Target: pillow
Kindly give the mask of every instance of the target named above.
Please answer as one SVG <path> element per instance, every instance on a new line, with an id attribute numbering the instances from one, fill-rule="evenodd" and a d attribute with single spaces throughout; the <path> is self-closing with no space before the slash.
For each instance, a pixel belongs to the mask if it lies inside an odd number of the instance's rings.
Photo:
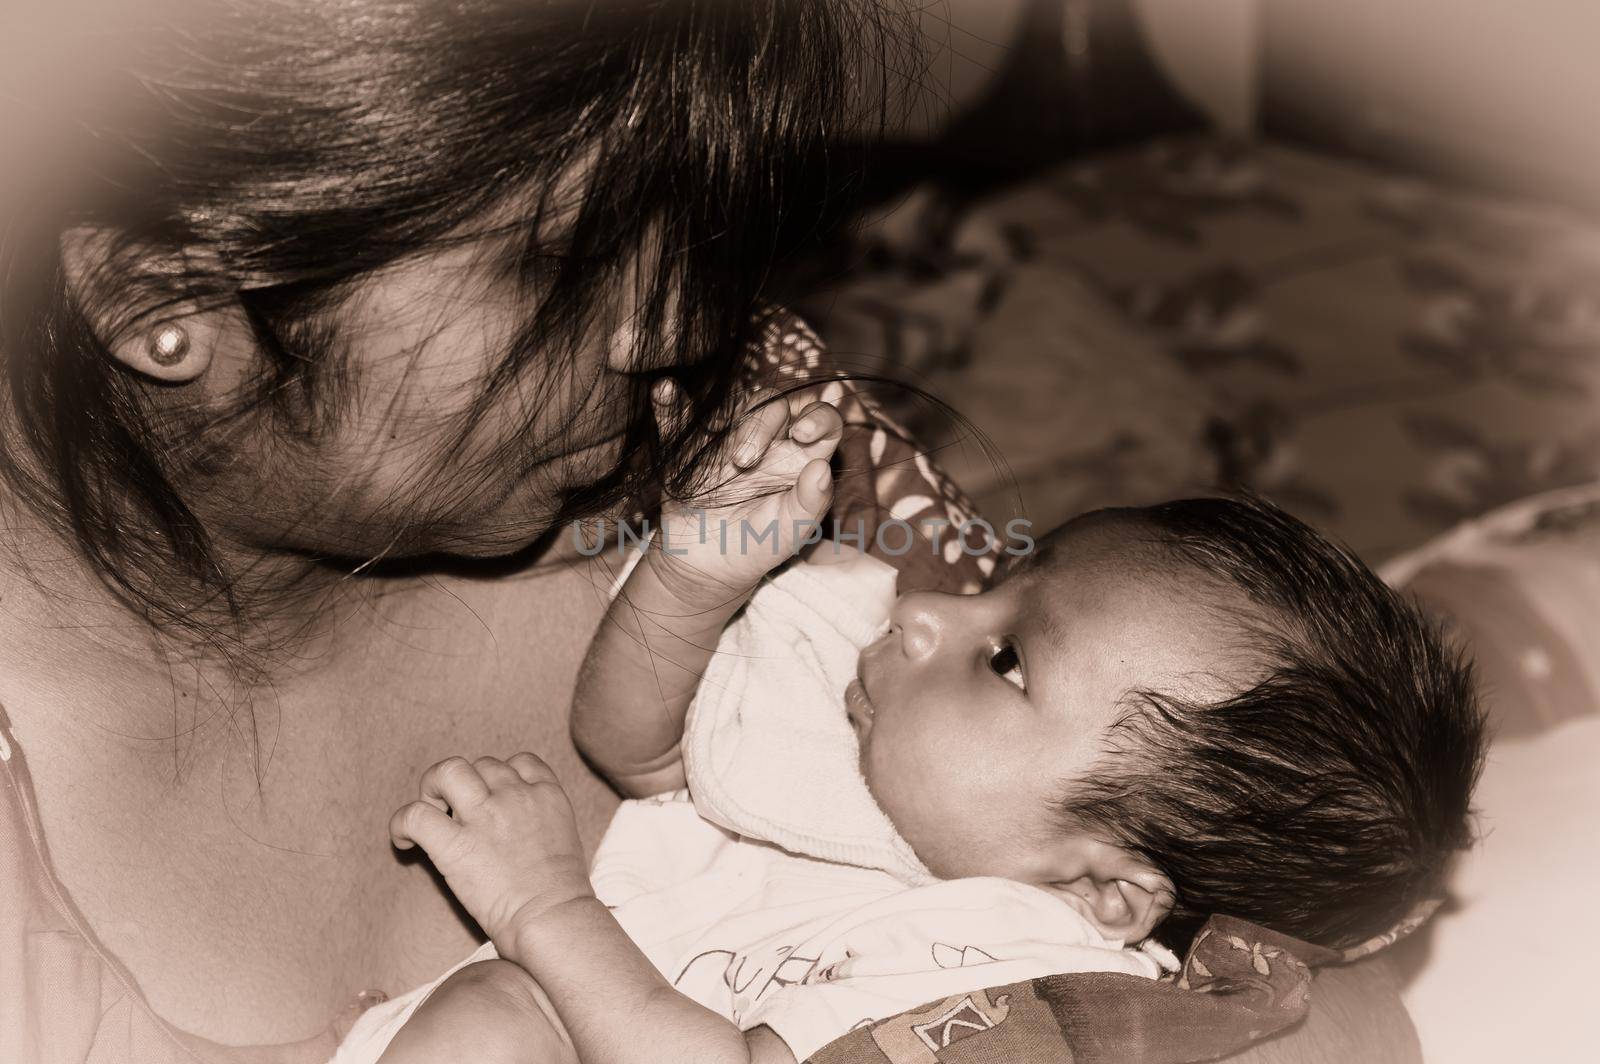
<path id="1" fill-rule="evenodd" d="M 1451 873 L 1449 902 L 1421 932 L 1396 947 L 1396 959 L 1410 976 L 1403 993 L 1427 1059 L 1439 1061 L 1574 1060 L 1589 1054 L 1589 974 L 1600 943 L 1589 909 L 1600 866 L 1600 582 L 1600 484 L 1537 495 L 1472 522 L 1385 567 L 1384 574 L 1444 621 L 1475 657 L 1495 738 L 1475 801 L 1480 840 Z"/>
<path id="2" fill-rule="evenodd" d="M 1600 714 L 1600 483 L 1540 494 L 1489 513 L 1382 567 L 1384 577 L 1414 595 L 1423 607 L 1443 622 L 1475 657 L 1495 736 L 1504 740 L 1532 735 L 1567 721 Z"/>
<path id="3" fill-rule="evenodd" d="M 1600 717 L 1590 717 L 1556 726 L 1536 736 L 1499 742 L 1492 750 L 1476 798 L 1482 841 L 1461 859 L 1451 878 L 1451 901 L 1424 930 L 1395 948 L 1403 969 L 1413 973 L 1402 992 L 1427 1060 L 1463 1064 L 1592 1059 L 1592 972 L 1600 941 L 1592 911 L 1595 884 L 1600 881 Z"/>

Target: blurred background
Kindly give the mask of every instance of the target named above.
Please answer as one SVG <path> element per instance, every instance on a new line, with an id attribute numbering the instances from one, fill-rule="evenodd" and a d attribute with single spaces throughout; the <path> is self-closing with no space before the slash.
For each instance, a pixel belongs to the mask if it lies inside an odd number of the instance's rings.
<path id="1" fill-rule="evenodd" d="M 1336 532 L 1369 557 L 1384 559 L 1466 518 L 1542 489 L 1584 482 L 1600 474 L 1600 441 L 1592 393 L 1600 380 L 1600 69 L 1593 62 L 1600 7 L 1586 0 L 1436 0 L 1321 2 L 1314 0 L 945 0 L 922 8 L 927 74 L 902 140 L 872 164 L 883 207 L 875 221 L 804 302 L 837 352 L 912 375 L 959 406 L 1009 459 L 1020 498 L 980 458 L 965 479 L 996 513 L 1022 507 L 1044 525 L 1107 497 L 1158 495 L 1183 482 L 1247 481 Z"/>
<path id="2" fill-rule="evenodd" d="M 926 404 L 884 393 L 905 422 L 940 442 L 940 457 L 992 518 L 1026 515 L 1042 529 L 1093 506 L 1145 502 L 1219 484 L 1252 487 L 1338 537 L 1423 599 L 1476 653 L 1498 739 L 1479 798 L 1484 841 L 1456 873 L 1453 902 L 1426 932 L 1394 952 L 1428 1061 L 1581 1060 L 1582 968 L 1600 942 L 1582 915 L 1600 860 L 1600 409 L 1600 3 L 1565 0 L 946 0 L 921 6 L 923 73 L 904 125 L 867 171 L 877 204 L 848 246 L 828 249 L 800 285 L 800 303 L 846 367 L 911 379 L 954 406 L 971 424 L 953 427 Z"/>

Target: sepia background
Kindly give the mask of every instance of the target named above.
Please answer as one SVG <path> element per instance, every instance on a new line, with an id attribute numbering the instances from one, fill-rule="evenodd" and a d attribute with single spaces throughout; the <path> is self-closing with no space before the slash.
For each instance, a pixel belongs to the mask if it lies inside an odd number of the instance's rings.
<path id="1" fill-rule="evenodd" d="M 959 419 L 905 390 L 882 390 L 894 414 L 925 438 L 997 527 L 1019 515 L 1046 529 L 1087 508 L 1147 502 L 1222 486 L 1254 489 L 1342 540 L 1431 609 L 1476 655 L 1496 739 L 1477 802 L 1480 843 L 1455 869 L 1450 902 L 1427 927 L 1391 950 L 1423 1058 L 1430 1063 L 1594 1060 L 1588 971 L 1600 946 L 1588 909 L 1600 871 L 1600 274 L 1600 2 L 1580 0 L 917 0 L 920 57 L 888 144 L 840 146 L 861 155 L 871 205 L 850 237 L 797 264 L 787 292 L 846 368 L 910 381 L 951 406 Z M 0 195 L 15 158 L 0 140 Z M 0 64 L 24 37 L 0 35 Z"/>

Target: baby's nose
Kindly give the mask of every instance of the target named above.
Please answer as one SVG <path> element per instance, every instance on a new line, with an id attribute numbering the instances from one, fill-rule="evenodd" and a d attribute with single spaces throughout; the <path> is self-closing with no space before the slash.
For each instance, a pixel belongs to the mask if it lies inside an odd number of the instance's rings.
<path id="1" fill-rule="evenodd" d="M 939 615 L 936 607 L 939 596 L 925 591 L 905 594 L 897 601 L 891 616 L 891 632 L 898 636 L 902 652 L 908 657 L 919 660 L 928 657 L 937 649 L 941 627 Z"/>

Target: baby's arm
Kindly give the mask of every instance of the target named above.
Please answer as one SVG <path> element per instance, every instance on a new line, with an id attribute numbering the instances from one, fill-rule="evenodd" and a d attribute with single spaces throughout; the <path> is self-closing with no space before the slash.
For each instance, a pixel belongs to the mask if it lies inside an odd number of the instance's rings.
<path id="1" fill-rule="evenodd" d="M 431 997 L 401 1032 L 384 1061 L 428 1061 L 441 1043 L 453 1047 L 453 1059 L 487 1059 L 478 1048 L 527 1045 L 527 1054 L 503 1051 L 494 1059 L 531 1060 L 535 1045 L 559 1052 L 568 1040 L 583 1064 L 658 1064 L 662 1061 L 693 1061 L 708 1064 L 795 1064 L 789 1048 L 766 1028 L 746 1032 L 673 989 L 629 939 L 591 890 L 569 802 L 551 770 L 533 754 L 521 753 L 506 762 L 486 757 L 472 763 L 456 757 L 434 766 L 422 777 L 421 799 L 400 809 L 390 823 L 396 847 L 423 846 L 456 896 L 494 942 L 500 956 L 532 976 L 525 986 L 510 965 L 467 967 Z M 547 1020 L 546 998 L 560 1023 Z"/>
<path id="2" fill-rule="evenodd" d="M 811 402 L 790 424 L 791 402 L 779 396 L 757 406 L 742 422 L 711 488 L 693 510 L 679 502 L 664 505 L 660 530 L 614 600 L 589 650 L 574 697 L 572 725 L 577 748 L 626 796 L 646 796 L 680 788 L 685 784 L 679 749 L 686 711 L 728 621 L 742 607 L 763 576 L 797 552 L 808 527 L 825 513 L 833 487 L 828 462 L 843 432 L 840 416 L 831 405 Z M 672 398 L 664 387 L 659 394 L 658 417 Z"/>

